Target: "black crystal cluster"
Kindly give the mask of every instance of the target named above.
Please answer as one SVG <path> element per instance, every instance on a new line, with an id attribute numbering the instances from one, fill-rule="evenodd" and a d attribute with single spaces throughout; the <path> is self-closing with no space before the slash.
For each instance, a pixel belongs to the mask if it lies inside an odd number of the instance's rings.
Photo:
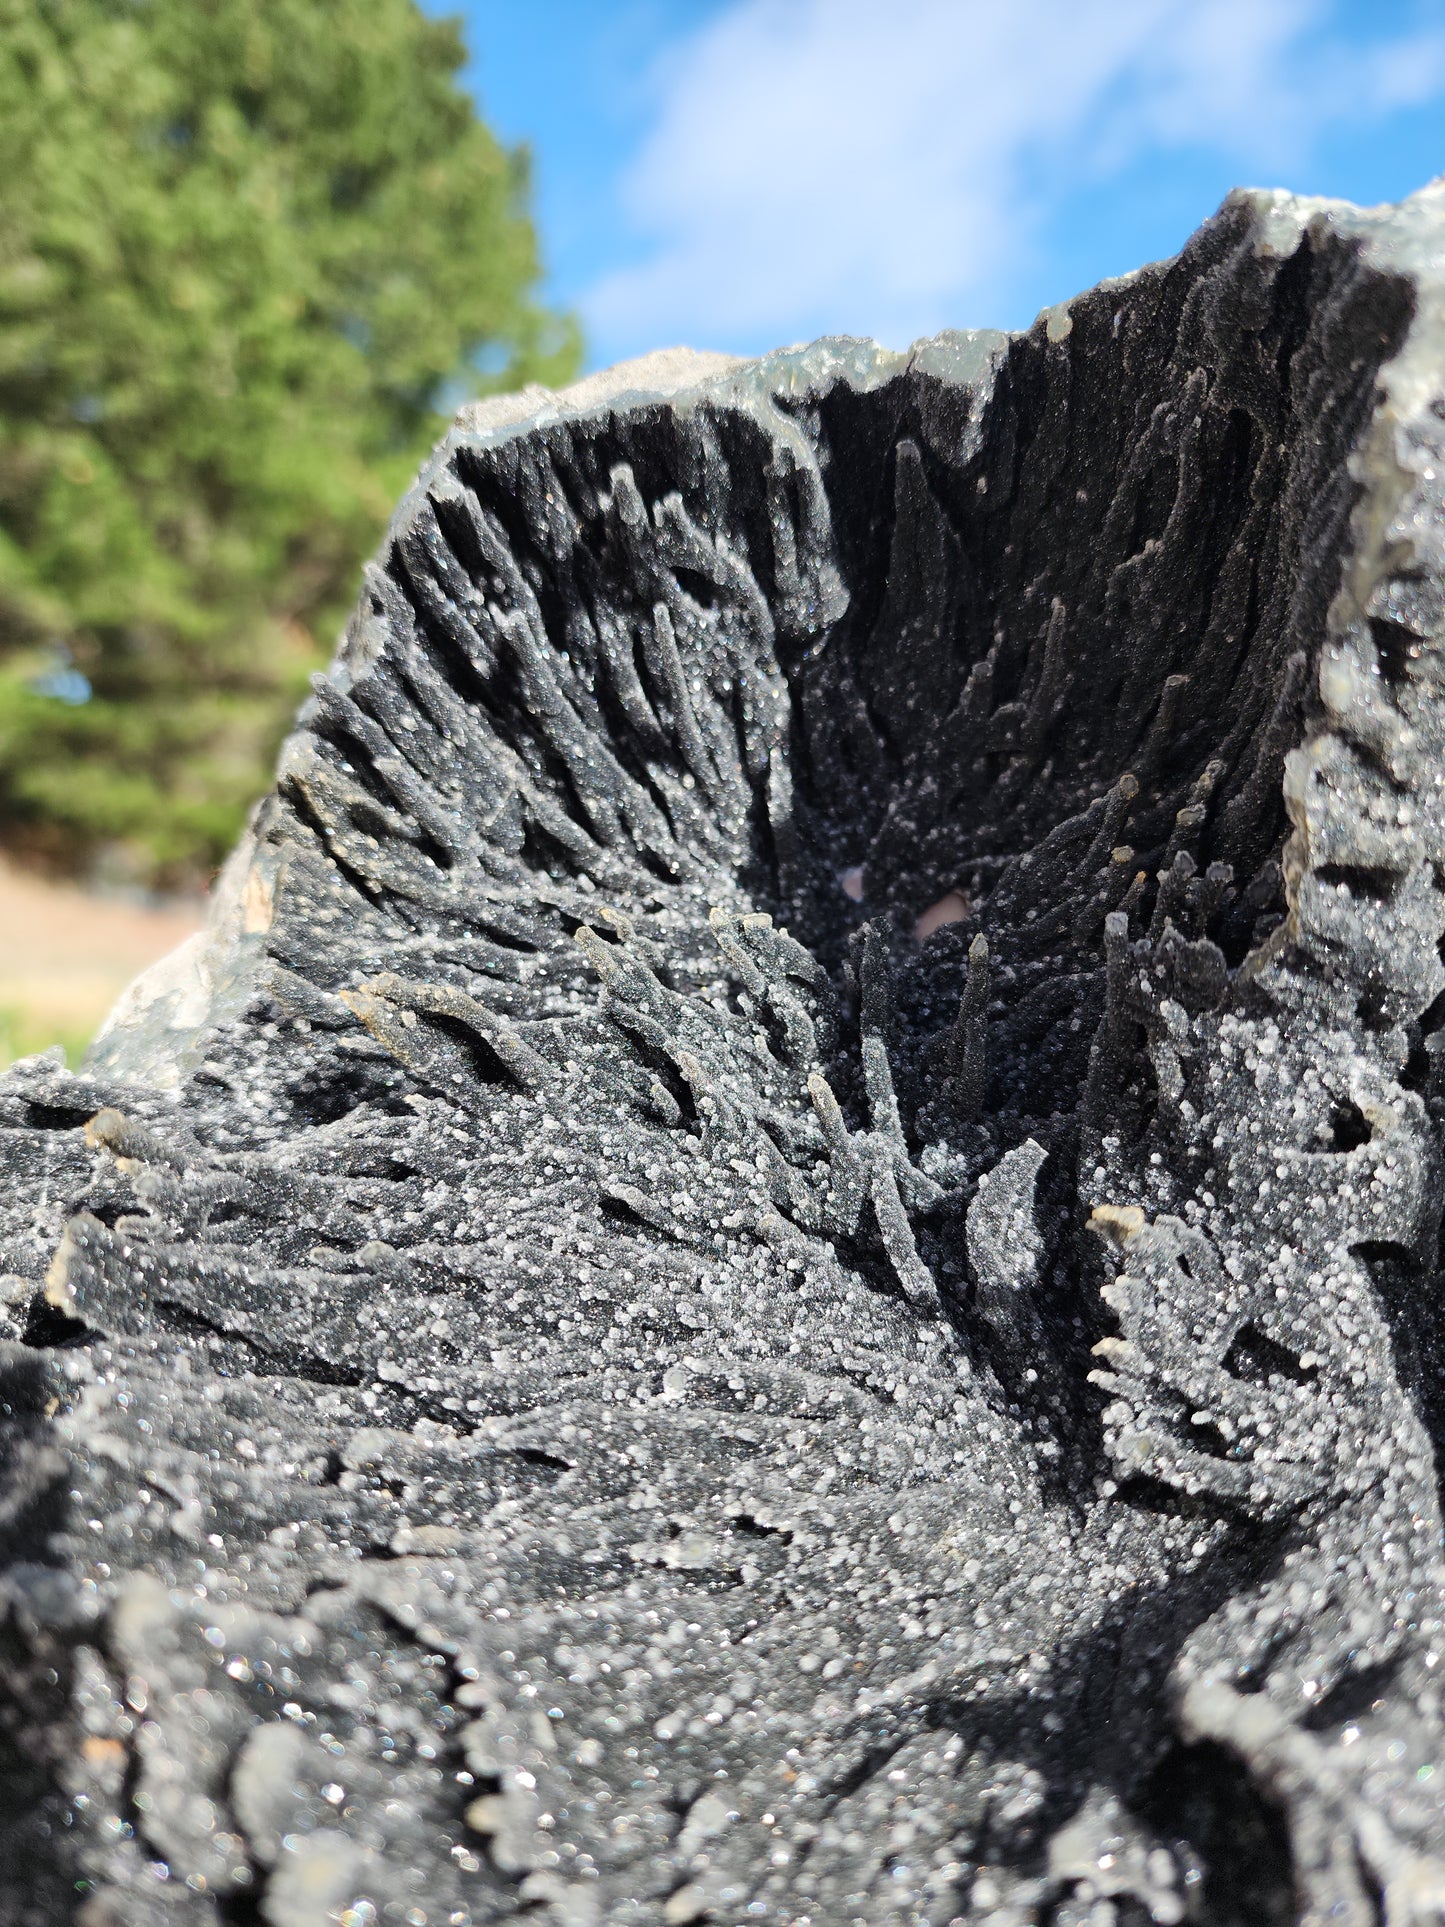
<path id="1" fill-rule="evenodd" d="M 1385 210 L 1237 194 L 1174 261 L 1080 297 L 1021 335 L 946 335 L 902 355 L 840 340 L 746 364 L 667 355 L 578 388 L 466 411 L 400 509 L 331 672 L 318 681 L 203 938 L 138 984 L 78 1074 L 34 1058 L 0 1080 L 0 1559 L 0 1921 L 108 1927 L 712 1923 L 1424 1927 L 1445 1918 L 1445 1570 L 1435 1449 L 1445 1438 L 1440 1256 L 1445 897 L 1445 189 Z"/>

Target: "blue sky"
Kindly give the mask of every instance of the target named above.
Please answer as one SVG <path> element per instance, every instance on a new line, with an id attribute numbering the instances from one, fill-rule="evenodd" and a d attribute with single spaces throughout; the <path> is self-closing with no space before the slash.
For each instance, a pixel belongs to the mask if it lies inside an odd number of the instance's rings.
<path id="1" fill-rule="evenodd" d="M 534 150 L 536 212 L 553 300 L 580 313 L 591 367 L 678 341 L 750 353 L 824 332 L 870 334 L 895 347 L 945 326 L 1026 326 L 1038 309 L 1110 275 L 1173 252 L 1234 184 L 1246 182 L 1372 202 L 1398 198 L 1445 169 L 1445 0 L 872 0 L 462 0 L 472 85 L 492 126 Z"/>

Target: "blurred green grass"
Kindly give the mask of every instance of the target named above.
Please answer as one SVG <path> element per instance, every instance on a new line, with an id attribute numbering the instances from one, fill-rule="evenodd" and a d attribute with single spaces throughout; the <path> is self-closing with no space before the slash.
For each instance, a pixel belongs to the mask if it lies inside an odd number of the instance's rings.
<path id="1" fill-rule="evenodd" d="M 92 1027 L 58 1028 L 43 1014 L 30 1011 L 19 1005 L 0 1004 L 0 1068 L 7 1067 L 19 1059 L 44 1051 L 59 1043 L 63 1047 L 68 1067 L 73 1070 L 77 1068 L 94 1034 Z"/>

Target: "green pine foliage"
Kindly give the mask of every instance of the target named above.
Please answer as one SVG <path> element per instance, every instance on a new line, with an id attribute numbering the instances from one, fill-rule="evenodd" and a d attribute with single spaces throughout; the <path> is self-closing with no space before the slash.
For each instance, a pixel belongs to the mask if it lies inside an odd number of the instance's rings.
<path id="1" fill-rule="evenodd" d="M 394 500 L 463 394 L 568 378 L 577 365 L 576 329 L 540 308 L 525 156 L 497 145 L 457 80 L 465 55 L 457 25 L 426 18 L 411 0 L 0 0 L 0 842 L 72 869 L 121 852 L 135 875 L 173 886 L 204 876 L 232 842 L 312 669 L 324 660 Z"/>

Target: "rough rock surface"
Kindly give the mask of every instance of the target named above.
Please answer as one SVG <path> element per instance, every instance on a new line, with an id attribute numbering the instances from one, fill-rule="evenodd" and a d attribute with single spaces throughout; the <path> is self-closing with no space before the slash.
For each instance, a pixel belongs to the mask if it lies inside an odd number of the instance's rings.
<path id="1" fill-rule="evenodd" d="M 1174 261 L 1082 296 L 1019 336 L 949 335 L 899 355 L 840 340 L 746 364 L 671 356 L 581 388 L 465 413 L 400 510 L 332 671 L 317 683 L 205 938 L 136 988 L 79 1076 L 34 1059 L 0 1080 L 4 1447 L 0 1920 L 9 1923 L 637 1923 L 1420 1924 L 1445 1919 L 1445 1584 L 1435 1452 L 1445 1433 L 1439 1254 L 1445 844 L 1445 187 L 1390 210 L 1237 194 Z"/>

